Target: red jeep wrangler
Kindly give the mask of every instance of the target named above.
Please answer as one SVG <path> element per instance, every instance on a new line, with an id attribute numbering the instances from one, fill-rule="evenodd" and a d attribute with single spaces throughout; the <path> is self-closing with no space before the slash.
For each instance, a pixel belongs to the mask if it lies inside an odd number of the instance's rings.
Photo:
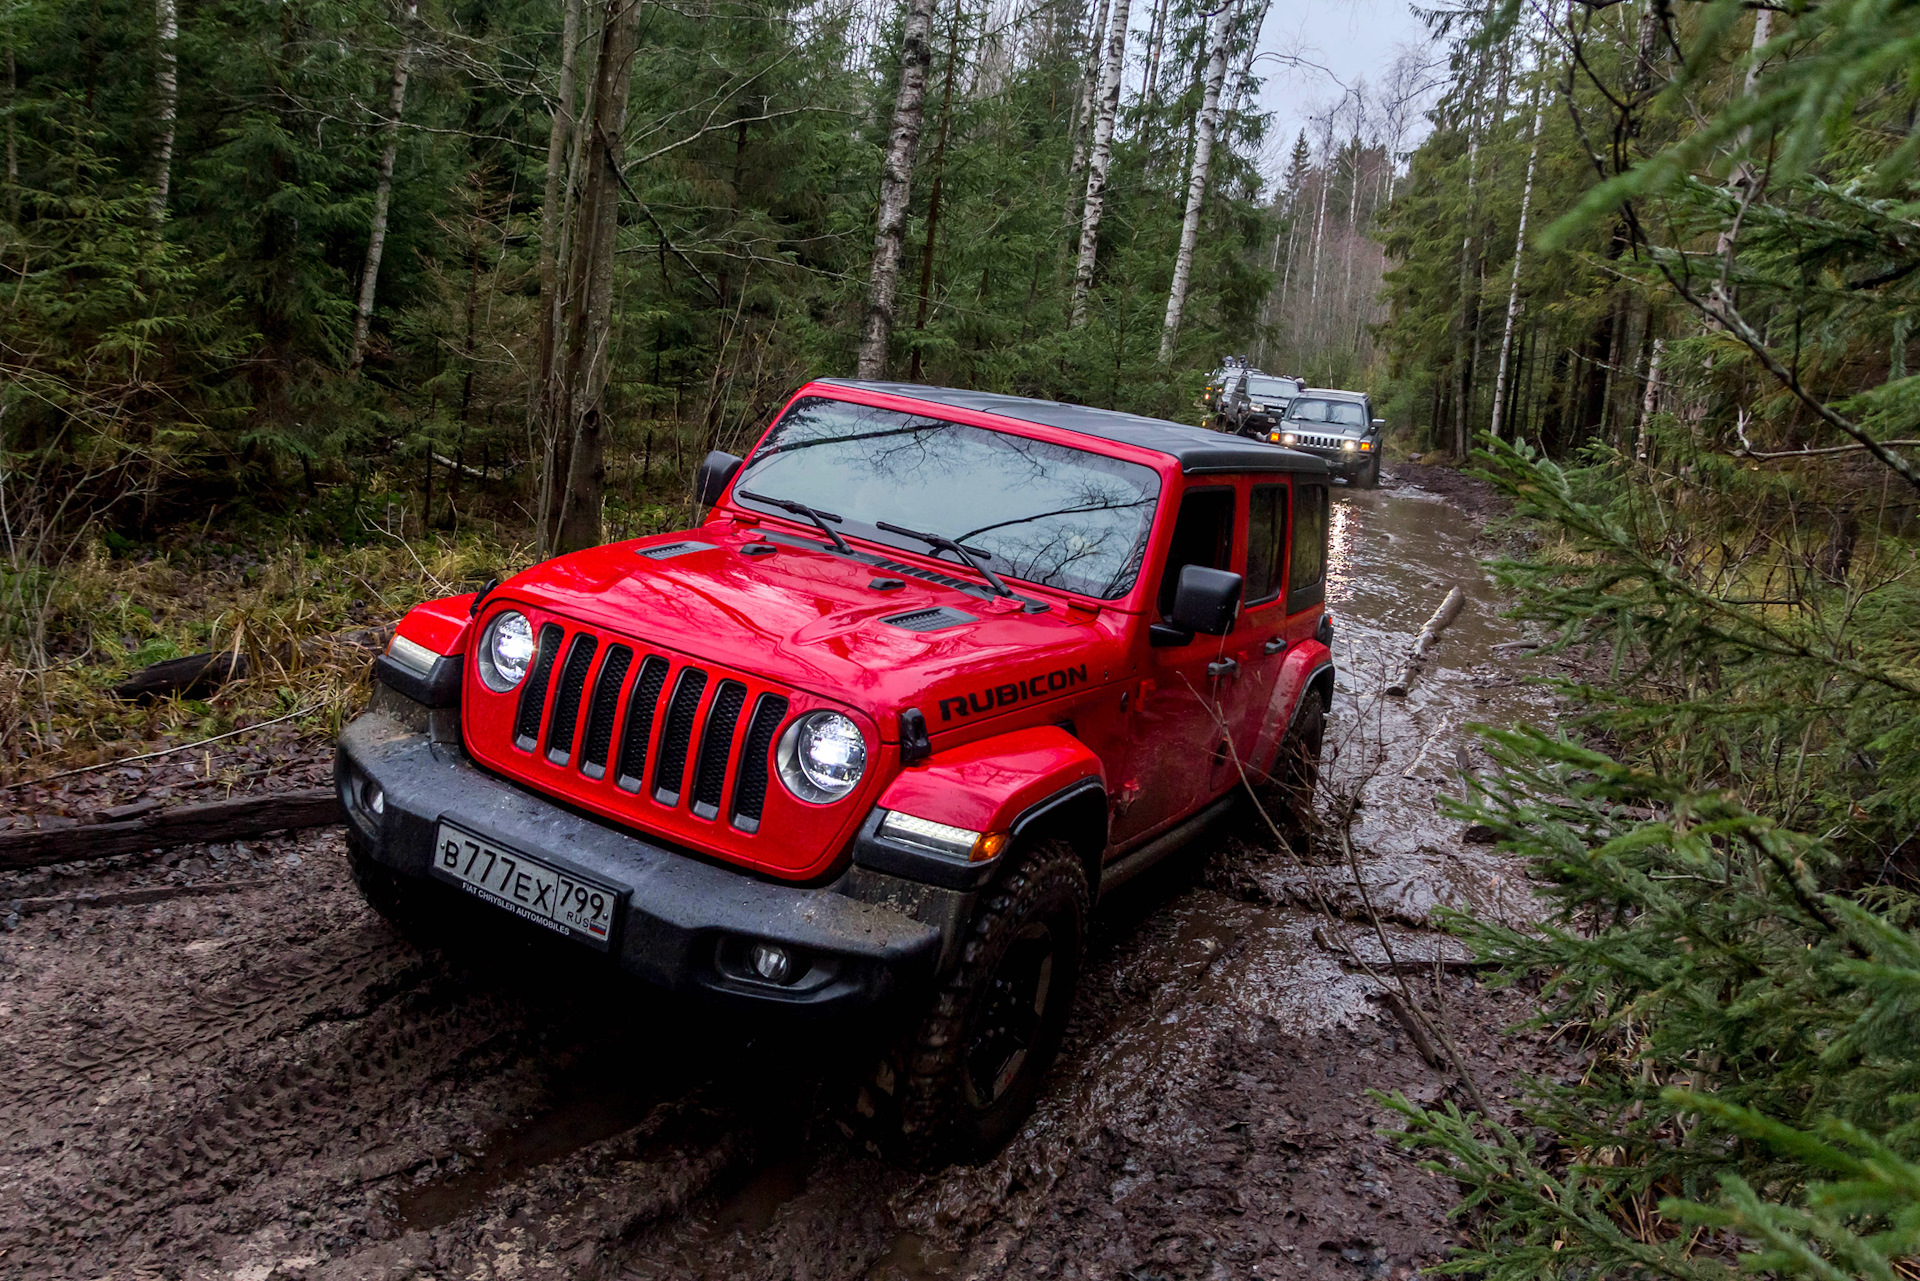
<path id="1" fill-rule="evenodd" d="M 529 924 L 580 943 L 583 955 L 665 988 L 760 1007 L 832 1012 L 897 1006 L 907 1025 L 868 1090 L 917 1151 L 976 1155 L 997 1147 L 1023 1119 L 1058 1045 L 1079 972 L 1089 913 L 1102 894 L 1188 841 L 1235 802 L 1242 764 L 1297 796 L 1311 791 L 1334 676 L 1323 596 L 1328 520 L 1327 468 L 1320 460 L 1268 444 L 1126 414 L 972 391 L 824 380 L 800 389 L 746 459 L 709 454 L 697 484 L 710 513 L 699 529 L 601 546 L 540 564 L 484 592 L 428 602 L 409 612 L 377 666 L 373 704 L 341 736 L 336 767 L 355 879 L 376 909 L 405 925 L 446 913 L 452 892 L 489 904 L 479 926 Z"/>

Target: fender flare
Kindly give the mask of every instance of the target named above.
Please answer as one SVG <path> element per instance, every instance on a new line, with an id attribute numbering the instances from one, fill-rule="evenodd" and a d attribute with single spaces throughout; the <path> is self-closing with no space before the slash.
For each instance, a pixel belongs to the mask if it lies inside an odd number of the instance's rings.
<path id="1" fill-rule="evenodd" d="M 874 870 L 957 889 L 977 889 L 989 883 L 1012 861 L 1005 854 L 986 862 L 969 864 L 930 853 L 911 850 L 883 838 L 878 831 L 884 812 L 893 810 L 972 831 L 1010 834 L 1009 853 L 1023 843 L 1056 832 L 1072 841 L 1088 865 L 1091 885 L 1106 845 L 1106 783 L 1103 763 L 1086 745 L 1059 726 L 1040 726 L 991 736 L 939 752 L 902 770 L 886 788 L 854 840 L 853 861 Z"/>
<path id="2" fill-rule="evenodd" d="M 1296 720 L 1305 697 L 1310 694 L 1318 696 L 1326 709 L 1330 710 L 1336 669 L 1329 649 L 1316 639 L 1297 643 L 1288 652 L 1255 741 L 1251 763 L 1262 771 L 1267 769 Z"/>

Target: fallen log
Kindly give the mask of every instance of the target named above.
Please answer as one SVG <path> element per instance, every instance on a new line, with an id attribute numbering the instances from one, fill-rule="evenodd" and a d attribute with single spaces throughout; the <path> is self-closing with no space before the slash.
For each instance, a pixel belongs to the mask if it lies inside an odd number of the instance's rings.
<path id="1" fill-rule="evenodd" d="M 152 701 L 176 695 L 185 698 L 202 698 L 229 681 L 245 678 L 249 671 L 249 660 L 245 654 L 222 652 L 191 655 L 159 662 L 135 672 L 125 681 L 111 688 L 110 694 L 124 701 Z"/>
<path id="2" fill-rule="evenodd" d="M 252 839 L 272 832 L 329 825 L 345 821 L 334 789 L 326 788 L 266 793 L 169 808 L 125 821 L 84 824 L 54 829 L 0 832 L 0 871 L 95 859 L 190 843 Z"/>
<path id="3" fill-rule="evenodd" d="M 1441 605 L 1429 619 L 1418 636 L 1400 677 L 1386 688 L 1386 694 L 1405 697 L 1424 663 L 1428 651 L 1447 627 L 1459 616 L 1464 604 L 1464 592 L 1454 585 Z"/>
<path id="4" fill-rule="evenodd" d="M 244 679 L 251 674 L 251 661 L 245 652 L 223 651 L 190 655 L 158 662 L 133 673 L 124 681 L 108 690 L 114 697 L 126 701 L 153 701 L 177 695 L 184 698 L 204 698 L 228 682 Z M 392 626 L 374 626 L 351 629 L 329 635 L 307 638 L 299 643 L 299 662 L 307 665 L 325 660 L 338 647 L 375 650 L 384 649 L 391 637 Z M 274 647 L 267 659 L 284 667 L 293 665 L 294 649 L 286 643 Z"/>

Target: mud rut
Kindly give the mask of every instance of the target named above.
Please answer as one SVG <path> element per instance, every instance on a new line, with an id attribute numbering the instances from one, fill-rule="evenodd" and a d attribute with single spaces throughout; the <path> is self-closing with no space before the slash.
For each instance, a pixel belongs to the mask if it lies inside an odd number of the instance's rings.
<path id="1" fill-rule="evenodd" d="M 1342 860 L 1303 865 L 1244 835 L 1194 850 L 1114 899 L 1097 928 L 1066 1051 L 1031 1125 L 992 1163 L 919 1177 L 888 1166 L 844 1134 L 842 1042 L 711 1020 L 593 983 L 541 950 L 476 958 L 409 946 L 358 901 L 345 875 L 338 831 L 0 879 L 1 900 L 173 882 L 269 877 L 270 884 L 218 897 L 29 915 L 0 940 L 0 1274 L 102 1277 L 571 1276 L 659 1278 L 1188 1277 L 1405 1277 L 1446 1250 L 1448 1189 L 1379 1137 L 1370 1088 L 1433 1100 L 1452 1087 L 1369 996 L 1378 987 L 1331 948 L 1379 954 L 1373 931 L 1321 915 L 1356 916 L 1360 889 Z M 1518 872 L 1434 813 L 1435 793 L 1458 787 L 1467 720 L 1550 719 L 1552 708 L 1491 645 L 1514 638 L 1475 562 L 1475 523 L 1455 502 L 1390 479 L 1383 492 L 1336 491 L 1331 584 L 1343 684 L 1328 731 L 1333 787 L 1367 781 L 1354 835 L 1368 892 L 1402 955 L 1432 958 L 1450 946 L 1426 926 L 1442 902 L 1524 919 L 1530 908 Z M 1426 1008 L 1447 1015 L 1489 1098 L 1513 1072 L 1563 1069 L 1547 1047 L 1499 1031 L 1524 1013 L 1524 994 L 1490 992 L 1457 973 L 1415 981 Z M 1408 700 L 1375 696 L 1412 634 L 1453 582 L 1471 602 Z"/>

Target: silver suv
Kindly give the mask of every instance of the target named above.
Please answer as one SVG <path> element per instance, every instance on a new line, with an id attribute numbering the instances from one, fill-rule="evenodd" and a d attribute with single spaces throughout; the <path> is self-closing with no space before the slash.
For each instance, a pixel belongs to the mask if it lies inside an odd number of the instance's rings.
<path id="1" fill-rule="evenodd" d="M 1365 393 L 1308 387 L 1290 402 L 1284 417 L 1264 434 L 1269 441 L 1320 457 L 1351 484 L 1368 489 L 1378 486 L 1385 420 L 1372 416 L 1370 399 Z"/>
<path id="2" fill-rule="evenodd" d="M 1268 437 L 1270 432 L 1277 429 L 1290 404 L 1305 388 L 1304 380 L 1285 375 L 1268 374 L 1257 370 L 1250 370 L 1229 384 L 1220 402 L 1221 429 L 1257 439 Z"/>

